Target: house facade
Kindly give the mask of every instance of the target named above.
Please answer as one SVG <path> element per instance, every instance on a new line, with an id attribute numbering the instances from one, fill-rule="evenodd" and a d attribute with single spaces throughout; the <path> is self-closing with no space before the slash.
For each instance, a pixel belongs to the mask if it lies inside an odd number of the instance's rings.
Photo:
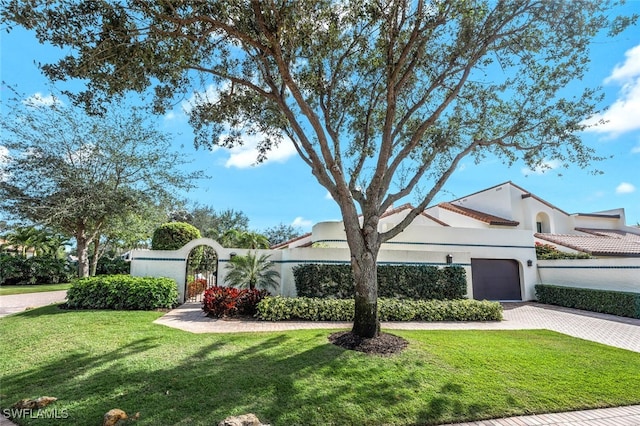
<path id="1" fill-rule="evenodd" d="M 539 283 L 600 288 L 640 292 L 640 229 L 626 226 L 623 208 L 603 212 L 570 214 L 511 182 L 506 182 L 454 200 L 429 207 L 402 232 L 382 246 L 378 259 L 379 264 L 413 264 L 442 266 L 457 265 L 465 268 L 467 275 L 467 297 L 477 299 L 511 301 L 535 299 L 535 285 Z M 268 253 L 281 276 L 279 294 L 286 296 L 296 296 L 292 267 L 306 263 L 348 263 L 350 258 L 343 224 L 340 220 L 314 224 L 312 232 L 261 252 Z M 153 275 L 157 270 L 173 271 L 179 288 L 184 285 L 183 272 L 169 266 L 186 260 L 192 243 L 185 250 L 168 253 L 133 250 L 132 255 L 132 275 Z M 589 253 L 596 259 L 563 261 L 537 261 L 535 243 L 552 244 L 562 251 Z M 222 248 L 215 242 L 199 241 L 216 249 L 220 264 L 217 274 L 217 283 L 224 283 L 225 264 L 232 255 L 243 254 L 247 250 Z M 388 210 L 380 219 L 379 228 L 382 233 L 399 222 L 410 212 L 410 204 Z M 164 266 L 158 270 L 154 262 L 164 260 Z"/>

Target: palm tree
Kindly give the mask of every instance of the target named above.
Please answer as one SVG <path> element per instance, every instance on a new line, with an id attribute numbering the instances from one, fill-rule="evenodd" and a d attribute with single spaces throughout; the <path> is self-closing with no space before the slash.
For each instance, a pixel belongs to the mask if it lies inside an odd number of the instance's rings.
<path id="1" fill-rule="evenodd" d="M 272 269 L 273 264 L 269 259 L 270 255 L 260 255 L 248 253 L 246 256 L 234 256 L 227 265 L 228 272 L 224 280 L 225 284 L 235 287 L 253 289 L 258 288 L 275 290 L 278 286 L 277 278 L 281 277 L 278 272 Z"/>
<path id="2" fill-rule="evenodd" d="M 34 252 L 38 241 L 38 230 L 33 227 L 18 227 L 5 236 L 6 244 L 4 245 L 11 245 L 13 249 L 22 257 L 27 257 L 27 253 L 33 250 Z"/>
<path id="3" fill-rule="evenodd" d="M 267 249 L 270 247 L 269 240 L 263 235 L 259 233 L 251 231 L 246 231 L 235 229 L 230 229 L 221 237 L 219 242 L 225 247 L 256 249 Z"/>

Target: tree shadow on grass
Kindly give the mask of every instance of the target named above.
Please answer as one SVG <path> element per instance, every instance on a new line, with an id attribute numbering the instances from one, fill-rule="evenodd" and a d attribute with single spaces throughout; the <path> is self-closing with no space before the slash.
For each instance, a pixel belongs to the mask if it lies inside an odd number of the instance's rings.
<path id="1" fill-rule="evenodd" d="M 264 422 L 274 425 L 317 424 L 363 424 L 381 424 L 400 420 L 404 424 L 437 424 L 440 420 L 481 412 L 483 407 L 461 403 L 456 396 L 465 392 L 462 386 L 452 382 L 432 390 L 424 390 L 431 384 L 405 365 L 418 362 L 402 355 L 384 358 L 348 351 L 328 343 L 329 330 L 320 330 L 280 333 L 240 333 L 233 335 L 193 335 L 163 328 L 152 328 L 145 338 L 132 338 L 122 342 L 114 339 L 112 350 L 100 351 L 92 347 L 60 348 L 68 351 L 54 361 L 44 364 L 35 362 L 32 369 L 3 375 L 3 393 L 13 398 L 2 402 L 12 403 L 22 398 L 46 395 L 57 397 L 56 407 L 70 414 L 65 424 L 99 424 L 104 413 L 113 408 L 119 408 L 130 414 L 140 412 L 139 425 L 214 425 L 227 416 L 253 412 Z M 56 420 L 38 419 L 37 424 L 56 424 Z M 416 405 L 416 397 L 423 401 Z M 128 330 L 119 330 L 126 336 Z"/>

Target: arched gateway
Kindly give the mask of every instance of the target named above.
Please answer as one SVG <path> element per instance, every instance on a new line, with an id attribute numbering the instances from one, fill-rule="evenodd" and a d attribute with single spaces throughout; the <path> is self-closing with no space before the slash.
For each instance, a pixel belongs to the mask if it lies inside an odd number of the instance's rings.
<path id="1" fill-rule="evenodd" d="M 179 295 L 177 300 L 181 303 L 190 300 L 200 300 L 199 297 L 205 288 L 216 285 L 218 281 L 218 262 L 221 254 L 227 251 L 216 241 L 209 238 L 201 238 L 189 242 L 179 250 L 134 250 L 131 254 L 131 275 L 138 276 L 160 276 L 175 279 Z"/>

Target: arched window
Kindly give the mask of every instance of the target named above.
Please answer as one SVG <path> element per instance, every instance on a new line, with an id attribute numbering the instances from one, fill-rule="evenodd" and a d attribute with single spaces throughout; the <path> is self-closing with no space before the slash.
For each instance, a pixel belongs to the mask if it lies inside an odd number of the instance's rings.
<path id="1" fill-rule="evenodd" d="M 550 221 L 549 217 L 546 213 L 542 212 L 539 212 L 536 216 L 536 232 L 539 233 L 549 233 L 551 232 Z"/>

